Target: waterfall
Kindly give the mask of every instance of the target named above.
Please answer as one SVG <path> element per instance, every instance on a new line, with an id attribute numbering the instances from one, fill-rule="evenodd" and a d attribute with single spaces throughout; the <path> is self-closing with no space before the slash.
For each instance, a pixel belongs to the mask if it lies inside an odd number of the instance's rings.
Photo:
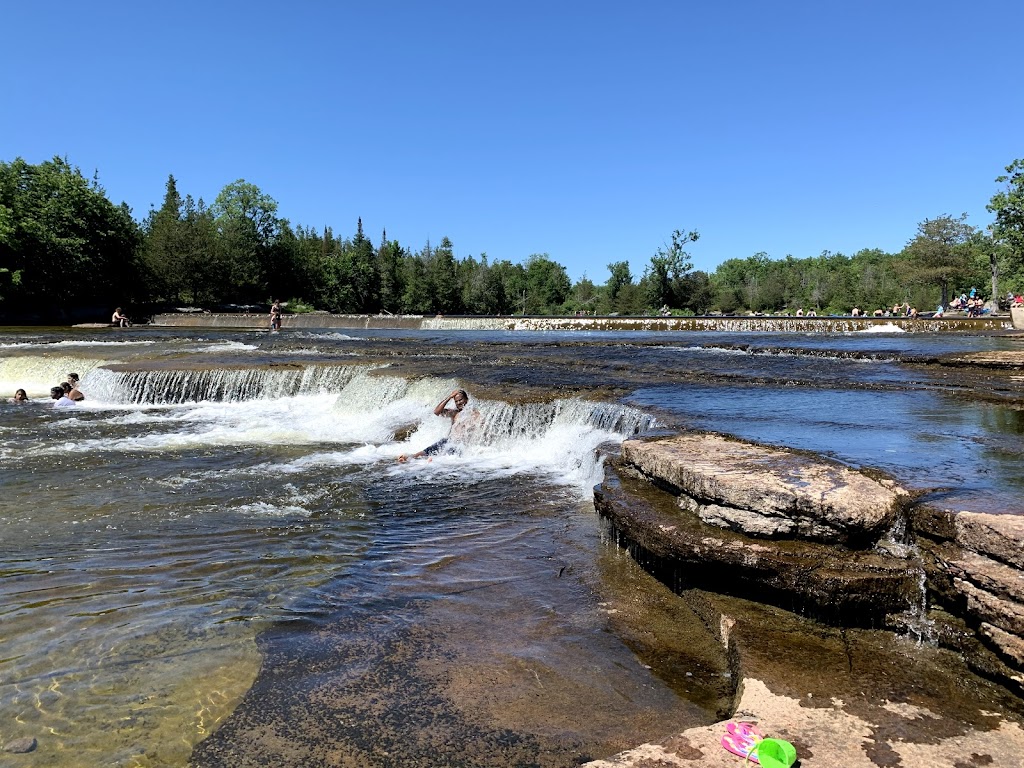
<path id="1" fill-rule="evenodd" d="M 340 391 L 353 377 L 368 372 L 369 366 L 333 365 L 288 365 L 262 368 L 224 369 L 126 370 L 96 368 L 82 383 L 82 388 L 92 400 L 111 403 L 138 404 L 179 404 L 193 402 L 273 399 L 298 395 Z"/>
<path id="2" fill-rule="evenodd" d="M 25 389 L 30 397 L 49 397 L 50 388 L 66 380 L 69 373 L 76 372 L 83 378 L 109 361 L 78 357 L 60 354 L 41 356 L 17 355 L 0 359 L 0 397 L 10 397 L 18 387 Z"/>
<path id="3" fill-rule="evenodd" d="M 896 517 L 889 531 L 880 538 L 875 548 L 880 553 L 900 558 L 907 562 L 908 571 L 916 576 L 916 594 L 908 595 L 909 608 L 894 618 L 895 625 L 907 636 L 913 639 L 919 646 L 925 644 L 931 645 L 937 643 L 937 632 L 934 621 L 928 617 L 928 596 L 927 575 L 924 565 L 924 559 L 917 544 L 908 532 L 908 521 L 905 513 L 901 512 Z"/>

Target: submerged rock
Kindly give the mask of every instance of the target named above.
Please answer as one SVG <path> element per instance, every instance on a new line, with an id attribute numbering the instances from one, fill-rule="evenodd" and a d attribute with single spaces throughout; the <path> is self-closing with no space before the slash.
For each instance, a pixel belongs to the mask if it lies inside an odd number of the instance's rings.
<path id="1" fill-rule="evenodd" d="M 3 748 L 3 752 L 18 754 L 28 753 L 34 751 L 37 747 L 37 740 L 33 737 L 26 737 L 13 740 L 5 744 Z"/>

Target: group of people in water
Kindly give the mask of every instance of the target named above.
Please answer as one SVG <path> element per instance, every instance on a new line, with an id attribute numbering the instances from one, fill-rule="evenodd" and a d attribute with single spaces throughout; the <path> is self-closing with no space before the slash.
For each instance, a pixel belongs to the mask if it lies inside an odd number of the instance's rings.
<path id="1" fill-rule="evenodd" d="M 72 407 L 86 398 L 78 387 L 80 377 L 78 373 L 70 372 L 65 381 L 58 385 L 53 386 L 50 391 L 50 395 L 54 407 Z M 20 404 L 31 402 L 25 389 L 19 387 L 10 402 Z"/>
<path id="2" fill-rule="evenodd" d="M 409 459 L 455 452 L 456 447 L 450 442 L 462 436 L 457 428 L 457 420 L 469 403 L 469 397 L 466 391 L 460 388 L 454 390 L 443 398 L 433 410 L 434 414 L 449 419 L 452 425 L 448 435 L 414 454 L 400 454 L 397 461 L 405 463 Z M 78 373 L 70 372 L 65 381 L 52 387 L 50 393 L 53 408 L 73 407 L 86 398 L 78 387 L 80 377 Z M 22 404 L 30 402 L 25 389 L 18 388 L 10 402 Z"/>

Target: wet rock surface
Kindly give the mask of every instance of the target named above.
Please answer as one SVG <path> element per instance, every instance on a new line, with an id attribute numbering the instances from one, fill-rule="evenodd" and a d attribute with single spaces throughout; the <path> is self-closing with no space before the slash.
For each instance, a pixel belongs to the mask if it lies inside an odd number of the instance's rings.
<path id="1" fill-rule="evenodd" d="M 970 639 L 979 643 L 975 652 L 965 651 L 971 661 L 1019 692 L 1024 691 L 1024 570 L 1024 517 L 1012 514 L 996 515 L 925 508 L 914 517 L 916 534 L 922 551 L 926 557 L 929 589 L 933 600 L 964 620 L 972 632 Z M 986 658 L 987 653 L 993 653 L 995 658 Z"/>
<path id="2" fill-rule="evenodd" d="M 759 719 L 761 732 L 796 744 L 801 766 L 924 766 L 1024 765 L 1021 692 L 1024 655 L 1024 517 L 915 506 L 905 492 L 883 478 L 872 478 L 822 462 L 713 435 L 693 434 L 624 442 L 621 457 L 608 463 L 605 483 L 596 490 L 596 505 L 620 543 L 687 601 L 702 605 L 708 627 L 719 627 L 739 682 L 734 714 Z M 739 760 L 721 747 L 724 724 L 690 730 L 591 764 L 597 768 L 617 766 L 733 765 Z M 792 609 L 827 621 L 818 625 L 780 609 Z M 897 634 L 855 627 L 897 627 Z M 833 544 L 823 543 L 825 527 L 833 533 Z M 847 499 L 851 487 L 859 490 L 857 500 Z M 901 652 L 904 644 L 913 644 L 914 654 Z"/>
<path id="3" fill-rule="evenodd" d="M 843 629 L 821 625 L 779 609 L 696 590 L 682 592 L 681 600 L 699 607 L 709 624 L 721 627 L 720 640 L 728 649 L 738 683 L 732 721 L 753 721 L 763 735 L 789 741 L 795 746 L 800 768 L 901 766 L 905 768 L 958 768 L 983 765 L 1024 766 L 1024 736 L 1022 702 L 1006 690 L 969 673 L 958 654 L 935 648 L 923 654 L 913 641 L 883 631 Z M 727 734 L 726 722 L 691 729 L 588 764 L 592 768 L 668 766 L 736 766 L 743 761 L 723 748 L 720 740 Z"/>

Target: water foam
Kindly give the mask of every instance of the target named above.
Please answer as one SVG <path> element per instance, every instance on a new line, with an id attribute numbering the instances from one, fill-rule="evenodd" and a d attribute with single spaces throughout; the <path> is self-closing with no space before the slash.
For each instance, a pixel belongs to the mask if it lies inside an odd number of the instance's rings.
<path id="1" fill-rule="evenodd" d="M 70 372 L 78 372 L 82 381 L 80 387 L 85 391 L 84 382 L 87 376 L 96 369 L 113 361 L 102 359 L 90 359 L 68 355 L 49 355 L 17 356 L 0 358 L 0 395 L 11 396 L 17 388 L 24 388 L 30 398 L 49 397 L 50 388 L 66 380 Z"/>
<path id="2" fill-rule="evenodd" d="M 138 451 L 166 453 L 233 447 L 319 446 L 319 450 L 285 462 L 263 463 L 230 471 L 290 475 L 321 467 L 367 467 L 384 463 L 389 474 L 404 473 L 426 482 L 471 482 L 475 479 L 537 475 L 557 484 L 577 488 L 582 499 L 601 478 L 600 446 L 620 441 L 655 425 L 652 417 L 632 407 L 574 399 L 555 400 L 549 403 L 519 404 L 475 399 L 455 424 L 433 414 L 433 406 L 459 383 L 451 380 L 425 379 L 412 381 L 353 366 L 327 386 L 324 380 L 306 378 L 318 382 L 310 393 L 269 396 L 265 380 L 254 388 L 246 376 L 267 371 L 164 372 L 119 372 L 101 369 L 92 383 L 107 385 L 111 402 L 87 401 L 79 407 L 94 413 L 92 418 L 66 418 L 53 423 L 65 432 L 68 452 Z M 155 380 L 161 392 L 169 373 L 230 373 L 246 384 L 250 398 L 170 402 L 153 396 Z M 399 465 L 398 456 L 417 452 L 446 436 L 452 451 Z M 102 436 L 103 425 L 135 428 L 129 437 Z M 94 418 L 105 410 L 100 422 Z"/>
<path id="3" fill-rule="evenodd" d="M 859 334 L 895 333 L 906 333 L 906 330 L 892 323 L 885 323 L 883 324 L 875 325 L 853 332 Z"/>

